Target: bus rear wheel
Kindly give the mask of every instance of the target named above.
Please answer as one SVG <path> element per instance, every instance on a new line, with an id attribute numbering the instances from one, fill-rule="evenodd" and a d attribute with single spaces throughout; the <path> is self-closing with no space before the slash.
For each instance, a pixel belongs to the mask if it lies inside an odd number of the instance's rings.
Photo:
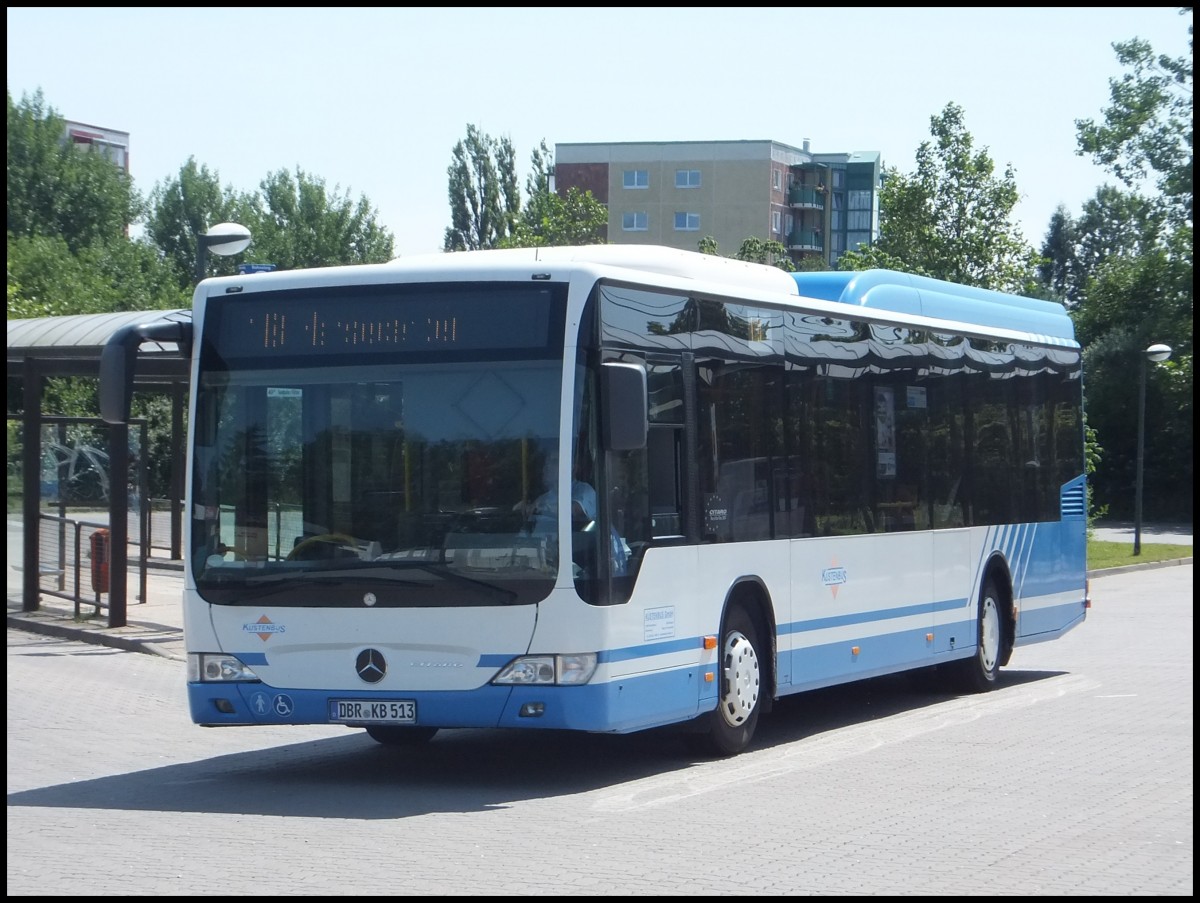
<path id="1" fill-rule="evenodd" d="M 388 746 L 419 746 L 428 743 L 436 734 L 438 729 L 429 727 L 410 727 L 373 725 L 366 727 L 367 734 L 378 743 Z"/>
<path id="2" fill-rule="evenodd" d="M 967 692 L 985 692 L 995 687 L 998 676 L 1003 645 L 1003 634 L 1001 617 L 1002 601 L 997 584 L 990 578 L 984 582 L 979 601 L 977 619 L 976 651 L 970 658 L 957 662 L 957 682 Z"/>
<path id="3" fill-rule="evenodd" d="M 703 752 L 722 757 L 737 755 L 748 747 L 754 734 L 761 710 L 762 667 L 758 647 L 758 633 L 754 622 L 743 606 L 737 604 L 729 612 L 721 634 L 719 672 L 719 697 L 716 709 L 704 717 L 703 731 L 698 737 Z"/>

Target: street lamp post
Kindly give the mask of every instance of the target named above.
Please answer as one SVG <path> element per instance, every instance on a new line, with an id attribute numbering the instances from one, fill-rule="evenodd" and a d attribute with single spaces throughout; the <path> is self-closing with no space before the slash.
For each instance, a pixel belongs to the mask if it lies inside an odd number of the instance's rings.
<path id="1" fill-rule="evenodd" d="M 207 256 L 209 251 L 220 256 L 231 256 L 244 252 L 250 243 L 251 234 L 247 228 L 237 223 L 226 222 L 215 225 L 205 233 L 197 235 L 197 250 L 195 274 L 196 283 L 203 280 L 206 274 Z"/>
<path id="2" fill-rule="evenodd" d="M 1167 360 L 1173 350 L 1165 344 L 1152 344 L 1144 350 L 1141 366 L 1139 389 L 1135 491 L 1134 534 L 1133 556 L 1139 556 L 1141 552 L 1141 534 L 1142 520 L 1145 414 L 1147 371 L 1151 362 L 1158 363 Z"/>

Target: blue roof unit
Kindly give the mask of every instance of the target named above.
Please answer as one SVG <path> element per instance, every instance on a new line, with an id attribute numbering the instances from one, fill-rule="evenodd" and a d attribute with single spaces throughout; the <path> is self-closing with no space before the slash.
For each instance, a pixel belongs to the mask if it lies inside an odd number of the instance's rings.
<path id="1" fill-rule="evenodd" d="M 1010 294 L 884 269 L 870 269 L 862 271 L 824 271 L 791 273 L 802 296 L 876 310 L 897 312 L 1028 333 L 1074 344 L 1074 324 L 1060 303 Z"/>

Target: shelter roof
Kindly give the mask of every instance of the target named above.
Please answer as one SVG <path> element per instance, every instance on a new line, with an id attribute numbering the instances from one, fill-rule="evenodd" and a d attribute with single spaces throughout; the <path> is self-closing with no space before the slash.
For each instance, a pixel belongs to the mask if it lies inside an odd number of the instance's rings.
<path id="1" fill-rule="evenodd" d="M 123 312 L 57 316 L 27 319 L 11 319 L 7 321 L 7 346 L 9 359 L 16 353 L 22 356 L 53 357 L 98 356 L 109 338 L 118 330 L 126 326 L 155 322 L 162 320 L 190 322 L 191 310 L 176 310 Z M 142 354 L 164 353 L 179 354 L 177 343 L 146 342 L 141 349 Z"/>
<path id="2" fill-rule="evenodd" d="M 191 322 L 191 311 L 186 309 L 151 311 L 131 311 L 7 320 L 7 373 L 10 378 L 20 376 L 25 359 L 36 360 L 44 375 L 96 375 L 104 345 L 120 328 L 163 321 Z M 139 350 L 139 361 L 135 379 L 187 378 L 186 360 L 175 342 L 144 342 Z"/>

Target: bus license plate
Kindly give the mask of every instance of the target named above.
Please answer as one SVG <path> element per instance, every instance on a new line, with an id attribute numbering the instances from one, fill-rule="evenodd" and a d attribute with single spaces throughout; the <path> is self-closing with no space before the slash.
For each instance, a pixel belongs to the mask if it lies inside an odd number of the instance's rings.
<path id="1" fill-rule="evenodd" d="M 330 721 L 338 723 L 364 724 L 371 723 L 404 724 L 416 724 L 416 700 L 330 700 Z"/>

